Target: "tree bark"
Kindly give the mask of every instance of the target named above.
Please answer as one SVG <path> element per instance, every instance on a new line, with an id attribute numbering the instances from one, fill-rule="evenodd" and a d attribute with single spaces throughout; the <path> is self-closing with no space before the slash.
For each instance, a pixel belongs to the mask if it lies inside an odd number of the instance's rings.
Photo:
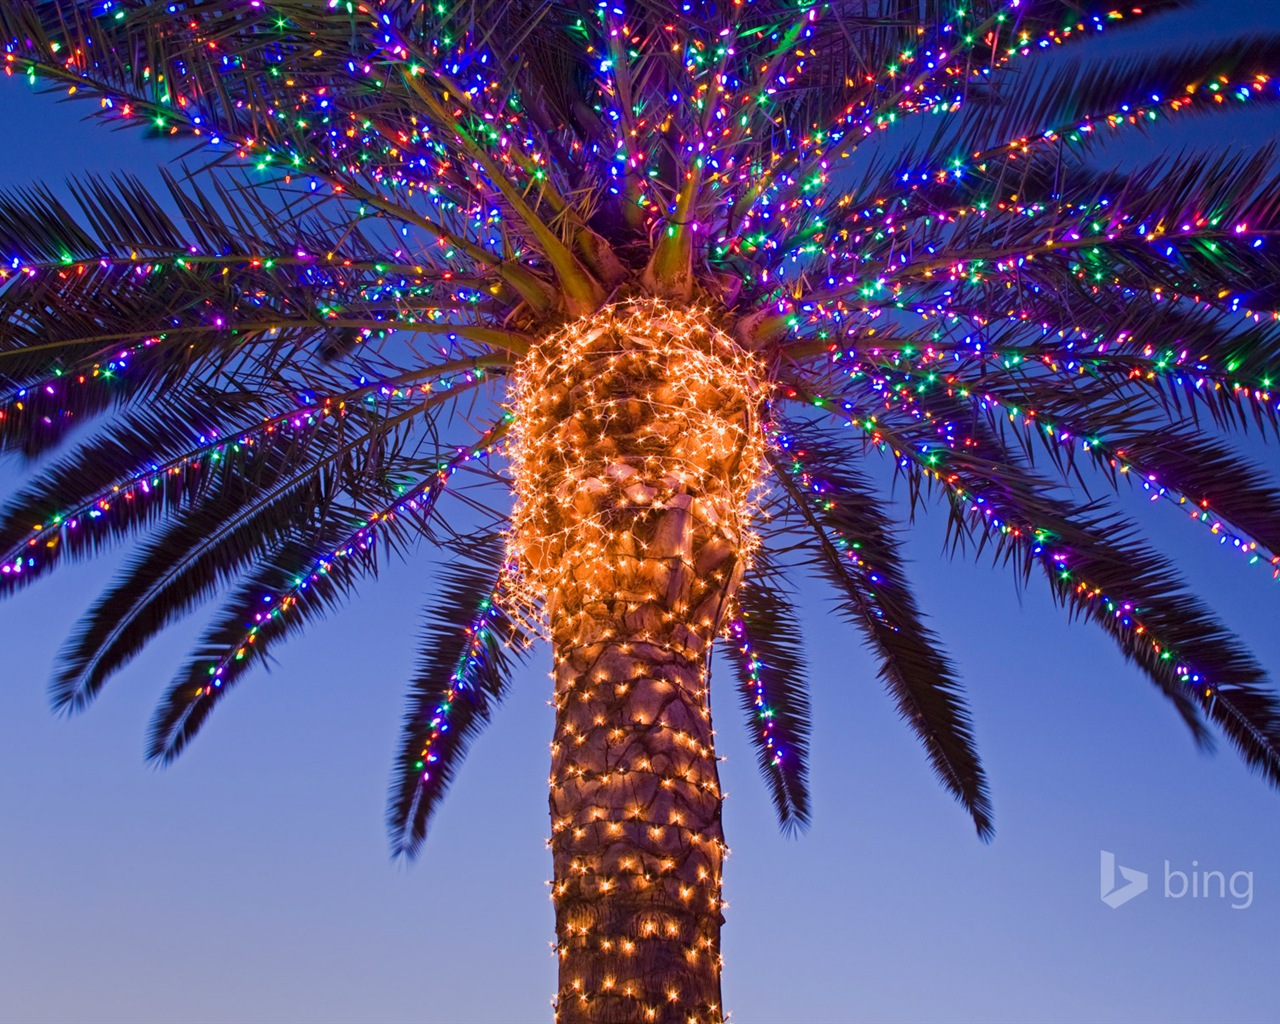
<path id="1" fill-rule="evenodd" d="M 600 641 L 555 644 L 556 735 L 553 743 L 551 786 L 553 888 L 560 967 L 557 1018 L 562 1024 L 629 1024 L 633 1022 L 718 1022 L 723 1020 L 720 986 L 721 879 L 724 850 L 720 791 L 708 694 L 707 641 L 682 625 L 664 631 L 652 627 L 672 605 L 662 600 L 633 605 L 622 597 L 592 610 Z M 644 557 L 625 564 L 616 581 L 617 594 L 693 589 L 689 565 L 651 547 Z M 717 620 L 736 576 L 706 588 L 696 613 Z M 582 622 L 565 615 L 580 637 Z M 670 519 L 691 519 L 679 513 L 665 513 Z"/>
<path id="2" fill-rule="evenodd" d="M 749 496 L 758 478 L 761 447 L 754 362 L 703 311 L 675 310 L 658 301 L 636 301 L 576 323 L 538 346 L 516 385 L 515 536 L 533 598 L 545 602 L 554 654 L 556 720 L 551 775 L 553 881 L 560 977 L 556 1006 L 560 1024 L 719 1024 L 723 1019 L 720 989 L 721 874 L 724 851 L 719 784 L 708 691 L 710 649 L 735 593 L 750 545 Z"/>

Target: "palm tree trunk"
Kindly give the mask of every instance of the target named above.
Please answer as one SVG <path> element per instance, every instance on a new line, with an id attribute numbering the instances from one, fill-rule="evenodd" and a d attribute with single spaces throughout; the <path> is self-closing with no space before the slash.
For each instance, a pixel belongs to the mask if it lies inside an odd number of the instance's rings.
<path id="1" fill-rule="evenodd" d="M 556 722 L 550 796 L 557 936 L 560 959 L 558 1019 L 562 1024 L 721 1021 L 720 967 L 722 806 L 708 697 L 707 646 L 693 631 L 652 629 L 671 604 L 657 601 L 631 606 L 623 594 L 693 590 L 685 564 L 666 546 L 650 545 L 647 556 L 628 565 L 613 582 L 619 601 L 596 609 L 599 642 L 555 644 Z M 694 612 L 718 618 L 729 587 L 705 587 L 703 605 Z M 672 511 L 665 533 L 685 541 L 691 517 Z M 578 609 L 565 608 L 567 622 Z"/>
<path id="2" fill-rule="evenodd" d="M 552 750 L 551 794 L 553 881 L 560 973 L 556 1018 L 563 1024 L 717 1024 L 723 1020 L 720 991 L 721 868 L 724 853 L 719 786 L 708 693 L 710 651 L 744 569 L 750 545 L 749 497 L 758 479 L 761 447 L 755 363 L 702 311 L 675 310 L 652 300 L 603 310 L 541 343 L 516 380 L 515 538 L 526 577 L 547 610 L 555 662 L 556 729 Z"/>

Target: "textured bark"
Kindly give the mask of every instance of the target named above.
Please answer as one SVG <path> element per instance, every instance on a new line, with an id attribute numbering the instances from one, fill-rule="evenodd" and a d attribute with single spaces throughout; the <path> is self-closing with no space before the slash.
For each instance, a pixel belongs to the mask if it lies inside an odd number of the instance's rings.
<path id="1" fill-rule="evenodd" d="M 560 357 L 523 392 L 524 458 L 541 460 L 517 481 L 521 548 L 532 572 L 545 579 L 555 663 L 556 730 L 552 750 L 551 794 L 553 882 L 560 971 L 556 1018 L 563 1024 L 712 1023 L 723 1021 L 720 991 L 721 870 L 724 851 L 719 785 L 708 696 L 709 652 L 743 570 L 748 499 L 756 469 L 756 396 L 737 356 L 715 354 L 727 337 L 705 324 L 631 308 L 622 327 L 602 317 L 576 338 L 573 358 Z"/>
<path id="2" fill-rule="evenodd" d="M 721 872 L 724 848 L 719 784 L 707 687 L 706 644 L 682 625 L 662 631 L 651 628 L 667 609 L 666 601 L 621 607 L 606 602 L 594 611 L 600 632 L 614 634 L 598 642 L 555 646 L 556 737 L 553 745 L 551 798 L 554 893 L 560 960 L 558 1018 L 562 1023 L 722 1021 L 720 983 Z M 648 558 L 631 563 L 616 588 L 621 595 L 640 582 L 642 590 L 693 589 L 694 576 L 686 562 L 651 551 Z M 736 576 L 723 585 L 705 588 L 697 612 L 716 618 Z M 694 533 L 692 518 L 671 511 L 671 532 Z M 573 634 L 582 633 L 581 620 L 574 620 Z"/>

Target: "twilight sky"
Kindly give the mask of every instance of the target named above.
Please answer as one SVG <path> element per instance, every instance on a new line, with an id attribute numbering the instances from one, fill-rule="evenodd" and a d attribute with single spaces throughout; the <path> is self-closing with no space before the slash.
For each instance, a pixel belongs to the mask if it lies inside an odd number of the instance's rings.
<path id="1" fill-rule="evenodd" d="M 430 560 L 392 566 L 360 602 L 285 648 L 276 667 L 244 683 L 175 766 L 157 773 L 142 762 L 143 736 L 153 703 L 200 625 L 199 615 L 173 630 L 118 676 L 91 711 L 65 721 L 50 715 L 44 687 L 61 641 L 124 552 L 47 578 L 0 609 L 0 1022 L 547 1022 L 554 983 L 546 784 L 551 723 L 546 648 L 468 758 L 418 864 L 391 862 L 382 825 L 384 794 L 421 607 L 432 591 Z M 728 840 L 725 998 L 736 1024 L 879 1021 L 1273 1021 L 1280 1002 L 1280 799 L 1227 751 L 1199 755 L 1171 709 L 1096 629 L 1068 624 L 1039 585 L 1021 594 L 1002 572 L 941 558 L 942 512 L 921 519 L 910 540 L 920 598 L 965 676 L 996 806 L 997 839 L 985 846 L 940 787 L 876 681 L 874 666 L 818 586 L 802 587 L 811 653 L 815 825 L 800 839 L 782 839 L 748 748 L 728 671 L 718 665 L 717 715 Z M 122 169 L 144 174 L 174 153 L 167 145 L 78 120 L 92 108 L 36 95 L 18 77 L 0 81 L 0 187 Z M 1280 584 L 1217 548 L 1205 531 L 1136 498 L 1126 502 L 1221 613 L 1280 674 Z M 1124 34 L 1094 52 L 1187 42 L 1237 31 L 1280 31 L 1280 3 L 1268 0 L 1205 0 L 1196 9 Z M 1280 136 L 1276 113 L 1200 120 L 1153 134 L 1141 153 L 1217 140 L 1250 147 Z M 1233 910 L 1230 899 L 1165 896 L 1167 870 L 1252 872 L 1252 906 Z M 1150 890 L 1116 910 L 1099 901 L 1099 851 L 1152 876 Z M 12 490 L 20 466 L 0 462 L 0 495 Z M 1280 445 L 1255 451 L 1276 472 Z"/>

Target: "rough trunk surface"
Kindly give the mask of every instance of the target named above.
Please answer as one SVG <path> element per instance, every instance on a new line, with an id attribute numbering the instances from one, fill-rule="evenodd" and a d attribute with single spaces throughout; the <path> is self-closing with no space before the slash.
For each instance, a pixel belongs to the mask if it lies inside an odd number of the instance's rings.
<path id="1" fill-rule="evenodd" d="M 724 849 L 719 785 L 708 693 L 709 652 L 742 573 L 749 544 L 748 501 L 759 471 L 758 402 L 750 360 L 703 315 L 653 303 L 609 310 L 549 341 L 517 388 L 516 542 L 528 576 L 548 609 L 555 662 L 556 729 L 552 749 L 551 794 L 553 881 L 560 974 L 556 1017 L 562 1024 L 713 1023 L 723 1021 L 720 991 L 721 872 Z"/>
<path id="2" fill-rule="evenodd" d="M 722 1021 L 720 986 L 721 868 L 724 848 L 719 784 L 701 659 L 651 642 L 612 641 L 560 651 L 556 672 L 557 735 L 553 750 L 551 802 L 556 924 L 560 962 L 557 1019 L 562 1022 Z"/>

